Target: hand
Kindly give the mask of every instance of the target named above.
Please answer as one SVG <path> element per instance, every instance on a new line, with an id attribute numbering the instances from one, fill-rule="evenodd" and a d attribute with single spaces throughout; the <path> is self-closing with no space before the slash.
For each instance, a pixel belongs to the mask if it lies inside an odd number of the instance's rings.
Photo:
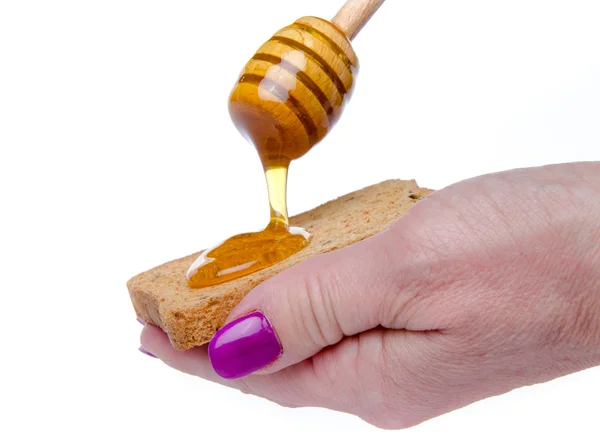
<path id="1" fill-rule="evenodd" d="M 500 394 L 522 386 L 541 382 L 600 364 L 600 163 L 579 163 L 511 171 L 467 180 L 435 192 L 417 204 L 388 230 L 353 246 L 310 259 L 277 275 L 251 291 L 230 315 L 226 326 L 218 332 L 209 345 L 184 352 L 173 351 L 165 334 L 156 327 L 144 326 L 141 345 L 173 368 L 290 406 L 317 406 L 351 413 L 378 427 L 393 429 L 406 428 L 487 397 Z"/>

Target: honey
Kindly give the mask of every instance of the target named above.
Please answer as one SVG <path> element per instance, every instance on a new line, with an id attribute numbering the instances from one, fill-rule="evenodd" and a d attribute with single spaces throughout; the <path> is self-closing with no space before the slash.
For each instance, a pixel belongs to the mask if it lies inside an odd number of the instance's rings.
<path id="1" fill-rule="evenodd" d="M 187 279 L 190 287 L 201 288 L 226 282 L 271 266 L 288 258 L 308 246 L 312 236 L 304 229 L 290 226 L 287 207 L 287 178 L 290 162 L 303 156 L 315 145 L 322 140 L 335 124 L 350 96 L 358 68 L 358 61 L 349 41 L 342 31 L 328 21 L 313 17 L 305 17 L 282 29 L 263 45 L 245 66 L 229 98 L 229 112 L 236 129 L 256 148 L 262 164 L 267 186 L 270 209 L 270 222 L 262 231 L 237 235 L 201 253 L 188 270 Z"/>

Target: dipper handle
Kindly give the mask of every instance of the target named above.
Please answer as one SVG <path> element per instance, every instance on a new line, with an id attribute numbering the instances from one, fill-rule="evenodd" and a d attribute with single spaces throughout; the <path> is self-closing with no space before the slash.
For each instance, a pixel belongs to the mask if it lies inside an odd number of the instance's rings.
<path id="1" fill-rule="evenodd" d="M 384 0 L 348 0 L 342 7 L 331 21 L 334 24 L 342 30 L 351 41 L 360 31 L 384 2 Z"/>

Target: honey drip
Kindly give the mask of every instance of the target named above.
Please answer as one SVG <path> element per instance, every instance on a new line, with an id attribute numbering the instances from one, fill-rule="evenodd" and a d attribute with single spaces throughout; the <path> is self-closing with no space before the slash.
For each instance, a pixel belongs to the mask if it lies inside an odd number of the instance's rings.
<path id="1" fill-rule="evenodd" d="M 309 244 L 310 236 L 304 229 L 297 227 L 290 227 L 287 211 L 286 198 L 286 192 L 288 165 L 265 167 L 265 175 L 268 189 L 270 208 L 270 221 L 267 227 L 259 232 L 240 234 L 232 237 L 215 247 L 204 252 L 191 267 L 188 273 L 188 282 L 191 287 L 200 288 L 220 284 L 265 268 L 284 260 L 298 252 Z"/>
<path id="2" fill-rule="evenodd" d="M 349 41 L 339 29 L 325 20 L 313 17 L 304 17 L 278 32 L 258 50 L 243 70 L 229 100 L 229 110 L 233 123 L 241 134 L 255 146 L 261 160 L 267 185 L 270 208 L 270 222 L 261 232 L 238 234 L 203 252 L 189 268 L 187 278 L 190 288 L 201 288 L 215 285 L 239 278 L 283 261 L 303 249 L 310 243 L 311 237 L 305 229 L 290 226 L 287 208 L 287 178 L 290 162 L 304 155 L 329 132 L 339 117 L 351 91 L 358 62 Z"/>

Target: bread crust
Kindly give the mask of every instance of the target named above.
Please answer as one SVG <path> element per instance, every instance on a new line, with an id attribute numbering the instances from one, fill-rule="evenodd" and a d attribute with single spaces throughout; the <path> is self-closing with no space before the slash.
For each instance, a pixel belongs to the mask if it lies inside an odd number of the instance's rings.
<path id="1" fill-rule="evenodd" d="M 177 350 L 186 350 L 207 343 L 223 324 L 230 312 L 251 289 L 276 274 L 310 257 L 342 248 L 363 240 L 386 229 L 396 220 L 403 215 L 418 201 L 434 191 L 419 187 L 414 180 L 388 180 L 348 194 L 290 218 L 291 225 L 303 227 L 309 231 L 313 238 L 309 246 L 287 259 L 275 265 L 229 282 L 202 289 L 189 288 L 186 279 L 186 271 L 200 253 L 194 253 L 179 259 L 173 260 L 132 277 L 126 284 L 137 316 L 146 322 L 156 325 L 166 332 L 173 347 Z"/>

